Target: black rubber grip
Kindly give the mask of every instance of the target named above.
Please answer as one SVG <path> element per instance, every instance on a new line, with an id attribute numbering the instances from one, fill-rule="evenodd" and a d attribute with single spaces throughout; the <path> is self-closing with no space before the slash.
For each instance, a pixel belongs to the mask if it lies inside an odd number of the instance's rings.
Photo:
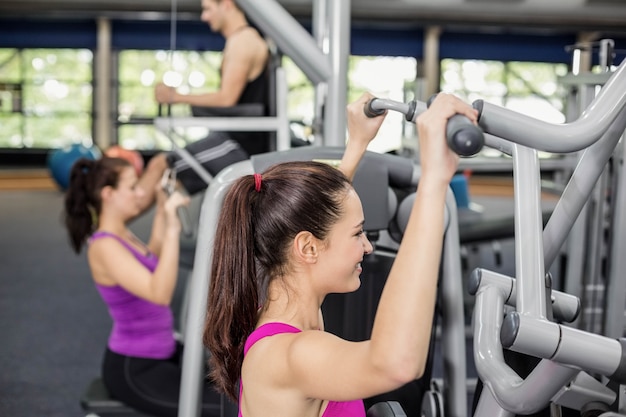
<path id="1" fill-rule="evenodd" d="M 364 112 L 367 117 L 372 118 L 379 116 L 385 113 L 386 109 L 375 109 L 372 107 L 372 103 L 377 99 L 374 98 L 366 103 L 364 106 Z"/>
<path id="2" fill-rule="evenodd" d="M 469 277 L 468 284 L 467 286 L 469 294 L 473 296 L 477 294 L 478 289 L 479 289 L 482 278 L 482 270 L 479 268 L 475 268 L 471 273 Z"/>
<path id="3" fill-rule="evenodd" d="M 406 104 L 408 104 L 409 108 L 405 115 L 405 119 L 407 122 L 411 122 L 415 120 L 416 118 L 416 112 L 417 102 L 414 100 L 412 100 Z"/>
<path id="4" fill-rule="evenodd" d="M 446 139 L 449 147 L 458 155 L 467 157 L 475 155 L 481 150 L 484 145 L 484 134 L 481 128 L 473 124 L 465 115 L 458 114 L 451 117 L 448 121 L 446 128 Z M 429 107 L 437 95 L 432 95 L 427 102 L 427 106 Z"/>
<path id="5" fill-rule="evenodd" d="M 449 118 L 446 129 L 446 136 L 449 147 L 456 153 L 461 156 L 472 156 L 480 152 L 484 144 L 484 135 L 482 130 L 471 122 L 467 117 L 459 114 L 457 114 Z"/>

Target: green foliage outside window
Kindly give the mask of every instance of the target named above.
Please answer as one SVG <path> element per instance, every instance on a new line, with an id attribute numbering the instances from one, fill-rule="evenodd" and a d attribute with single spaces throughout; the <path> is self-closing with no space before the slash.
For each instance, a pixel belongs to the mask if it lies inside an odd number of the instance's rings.
<path id="1" fill-rule="evenodd" d="M 153 117 L 170 115 L 173 117 L 190 116 L 189 106 L 185 105 L 159 106 L 154 97 L 154 88 L 157 83 L 161 82 L 170 74 L 175 74 L 178 79 L 176 85 L 179 91 L 185 93 L 198 93 L 214 91 L 219 87 L 219 67 L 221 63 L 221 52 L 173 51 L 156 51 L 126 50 L 119 53 L 119 71 L 118 136 L 120 145 L 133 149 L 170 149 L 172 145 L 169 139 L 156 129 L 152 124 Z M 182 134 L 190 140 L 194 140 L 206 135 L 206 129 L 186 129 Z"/>
<path id="2" fill-rule="evenodd" d="M 443 59 L 441 65 L 441 91 L 452 93 L 470 103 L 479 99 L 515 110 L 550 122 L 559 123 L 564 121 L 564 98 L 566 94 L 563 87 L 559 85 L 558 77 L 566 75 L 568 70 L 566 64 L 558 64 L 527 62 L 509 62 Z"/>
<path id="3" fill-rule="evenodd" d="M 94 59 L 91 51 L 76 49 L 9 49 L 0 49 L 0 142 L 0 148 L 55 148 L 78 142 L 92 144 L 94 86 L 93 73 Z M 181 105 L 160 108 L 154 97 L 154 86 L 166 77 L 176 74 L 179 92 L 197 93 L 216 90 L 219 85 L 220 52 L 123 50 L 114 56 L 118 65 L 113 69 L 114 77 L 110 82 L 116 108 L 111 115 L 119 144 L 132 149 L 170 149 L 171 141 L 153 127 L 153 117 L 170 115 L 174 117 L 190 115 L 189 106 Z M 445 59 L 441 65 L 441 90 L 453 93 L 470 102 L 481 99 L 554 122 L 563 121 L 565 94 L 557 79 L 568 72 L 565 64 L 460 60 Z M 412 58 L 384 57 L 350 57 L 348 67 L 348 85 L 347 102 L 353 101 L 365 91 L 396 100 L 406 100 L 413 97 L 415 85 L 416 60 Z M 287 99 L 289 119 L 310 125 L 313 121 L 315 92 L 313 84 L 290 58 L 283 58 L 289 91 Z M 379 140 L 383 151 L 397 146 L 397 142 L 415 134 L 400 120 L 392 122 L 405 127 L 385 129 L 387 138 Z M 190 141 L 206 135 L 206 129 L 196 128 L 181 132 Z"/>
<path id="4" fill-rule="evenodd" d="M 0 122 L 3 128 L 0 132 L 0 148 L 54 148 L 76 143 L 92 144 L 92 68 L 93 56 L 91 51 L 72 49 L 0 49 Z"/>
<path id="5" fill-rule="evenodd" d="M 509 62 L 443 59 L 441 63 L 441 90 L 446 92 L 455 94 L 469 103 L 480 100 L 502 106 L 538 119 L 553 123 L 565 123 L 565 106 L 567 93 L 564 88 L 559 82 L 559 77 L 566 75 L 568 71 L 567 65 L 559 64 L 528 62 Z M 482 155 L 489 156 L 503 157 L 501 152 L 485 148 Z M 540 157 L 553 157 L 558 155 L 540 153 Z"/>

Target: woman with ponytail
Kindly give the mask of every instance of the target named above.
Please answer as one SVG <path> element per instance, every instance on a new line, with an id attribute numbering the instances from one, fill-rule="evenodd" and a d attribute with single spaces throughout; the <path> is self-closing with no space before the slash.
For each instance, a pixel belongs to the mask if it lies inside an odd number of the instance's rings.
<path id="1" fill-rule="evenodd" d="M 105 157 L 98 160 L 81 159 L 74 164 L 70 176 L 70 183 L 65 196 L 65 223 L 72 247 L 77 254 L 86 246 L 88 262 L 95 285 L 110 313 L 113 323 L 102 365 L 102 379 L 111 396 L 141 412 L 155 416 L 176 417 L 180 390 L 182 346 L 175 338 L 173 314 L 170 307 L 178 275 L 179 243 L 181 224 L 177 215 L 177 208 L 188 203 L 188 198 L 175 191 L 169 198 L 160 187 L 156 192 L 158 197 L 149 241 L 145 244 L 128 228 L 127 223 L 141 212 L 140 202 L 145 193 L 137 184 L 137 177 L 134 167 L 125 159 Z M 202 416 L 220 416 L 220 396 L 206 383 Z"/>
<path id="2" fill-rule="evenodd" d="M 306 417 L 365 417 L 363 398 L 391 391 L 421 376 L 425 366 L 432 326 L 444 227 L 445 198 L 449 183 L 457 168 L 458 157 L 446 146 L 445 134 L 446 120 L 458 112 L 476 122 L 476 111 L 452 95 L 440 94 L 417 121 L 422 174 L 408 225 L 379 303 L 370 340 L 355 342 L 344 340 L 324 330 L 321 306 L 327 294 L 352 292 L 360 287 L 361 261 L 373 248 L 362 230 L 364 219 L 360 199 L 351 185 L 354 172 L 370 141 L 375 137 L 384 117 L 366 118 L 363 110 L 371 95 L 366 94 L 347 107 L 349 140 L 339 170 L 319 162 L 292 162 L 277 164 L 264 172 L 239 178 L 226 195 L 216 231 L 204 337 L 205 346 L 211 351 L 210 366 L 216 386 L 238 402 L 241 417 L 291 416 Z"/>

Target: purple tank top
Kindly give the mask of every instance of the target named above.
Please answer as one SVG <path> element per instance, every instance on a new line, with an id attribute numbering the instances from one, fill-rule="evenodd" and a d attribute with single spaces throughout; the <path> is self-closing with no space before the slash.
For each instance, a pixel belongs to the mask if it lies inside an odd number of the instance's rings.
<path id="1" fill-rule="evenodd" d="M 326 409 L 321 417 L 365 417 L 366 415 L 364 404 L 362 400 L 355 400 L 342 402 L 329 401 Z M 247 339 L 244 348 L 244 356 L 255 343 L 263 338 L 283 333 L 299 333 L 301 330 L 288 324 L 275 322 L 263 324 L 253 331 Z M 242 382 L 240 385 L 240 399 L 243 388 Z M 241 409 L 238 415 L 242 417 Z"/>
<path id="2" fill-rule="evenodd" d="M 96 287 L 107 306 L 113 322 L 113 326 L 108 341 L 108 346 L 110 350 L 122 355 L 155 359 L 163 359 L 168 358 L 174 354 L 176 347 L 173 326 L 173 315 L 169 306 L 158 305 L 141 298 L 127 291 L 119 285 L 107 286 L 96 284 Z M 151 272 L 155 270 L 159 259 L 152 253 L 144 254 L 138 251 L 119 236 L 106 232 L 96 232 L 89 238 L 89 244 L 97 239 L 109 237 L 115 239 L 131 252 L 135 258 Z"/>

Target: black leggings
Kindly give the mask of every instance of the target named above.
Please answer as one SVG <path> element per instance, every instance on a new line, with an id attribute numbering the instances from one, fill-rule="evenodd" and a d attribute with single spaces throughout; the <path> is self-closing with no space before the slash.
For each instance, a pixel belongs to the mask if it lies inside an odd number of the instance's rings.
<path id="1" fill-rule="evenodd" d="M 179 345 L 176 352 L 171 358 L 162 360 L 131 357 L 118 354 L 106 348 L 102 369 L 102 375 L 104 383 L 112 397 L 139 411 L 159 417 L 177 417 L 181 375 L 182 346 Z M 236 408 L 227 397 L 216 392 L 207 380 L 203 386 L 201 414 L 204 417 L 217 417 L 231 415 Z M 221 413 L 221 404 L 224 404 L 224 414 Z"/>
<path id="2" fill-rule="evenodd" d="M 205 138 L 191 143 L 185 147 L 185 150 L 191 154 L 196 160 L 201 165 L 206 169 L 211 176 L 215 176 L 224 168 L 234 163 L 249 159 L 248 155 L 238 142 L 230 138 L 229 135 L 223 132 L 212 132 Z M 168 164 L 175 169 L 179 181 L 190 195 L 194 194 L 207 188 L 208 185 L 191 167 L 186 160 L 182 159 L 175 151 L 168 154 Z"/>
<path id="3" fill-rule="evenodd" d="M 205 168 L 211 176 L 215 176 L 226 167 L 240 161 L 247 160 L 252 155 L 268 152 L 272 149 L 267 132 L 229 132 L 211 131 L 207 137 L 186 145 L 185 150 L 195 158 L 197 162 Z M 208 184 L 193 170 L 186 160 L 182 159 L 175 151 L 168 153 L 167 159 L 170 167 L 175 169 L 177 173 L 177 178 L 184 187 L 188 193 L 192 195 L 207 188 Z"/>

